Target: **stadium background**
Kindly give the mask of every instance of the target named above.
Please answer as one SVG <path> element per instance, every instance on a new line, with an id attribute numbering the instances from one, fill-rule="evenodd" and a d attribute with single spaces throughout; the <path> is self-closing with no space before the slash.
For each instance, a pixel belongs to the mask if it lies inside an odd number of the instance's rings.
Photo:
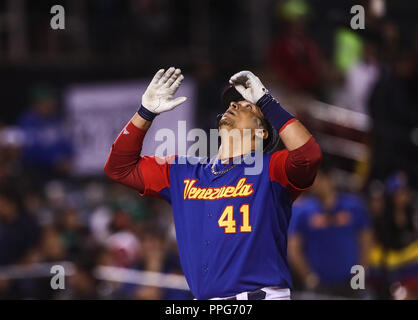
<path id="1" fill-rule="evenodd" d="M 177 120 L 187 120 L 190 127 L 213 128 L 219 108 L 219 95 L 231 74 L 247 68 L 257 74 L 280 101 L 301 119 L 316 137 L 324 153 L 324 167 L 330 170 L 332 181 L 339 192 L 348 192 L 363 203 L 374 236 L 373 244 L 366 248 L 368 257 L 366 288 L 357 296 L 309 287 L 295 274 L 295 298 L 417 299 L 418 295 L 417 200 L 418 172 L 418 3 L 411 1 L 260 0 L 256 1 L 180 0 L 92 0 L 50 1 L 0 0 L 0 299 L 189 299 L 178 259 L 170 206 L 159 200 L 139 198 L 136 193 L 106 179 L 101 170 L 111 143 L 140 102 L 141 91 L 158 68 L 174 65 L 181 68 L 186 77 L 185 89 L 190 99 L 183 111 L 160 120 L 160 125 L 170 126 Z M 50 290 L 50 265 L 63 264 L 67 272 L 66 290 Z M 357 3 L 366 8 L 366 30 L 352 30 L 350 8 Z M 52 30 L 50 8 L 61 3 L 66 11 L 66 30 Z M 331 232 L 328 242 L 335 241 Z M 151 153 L 152 141 L 147 144 Z"/>

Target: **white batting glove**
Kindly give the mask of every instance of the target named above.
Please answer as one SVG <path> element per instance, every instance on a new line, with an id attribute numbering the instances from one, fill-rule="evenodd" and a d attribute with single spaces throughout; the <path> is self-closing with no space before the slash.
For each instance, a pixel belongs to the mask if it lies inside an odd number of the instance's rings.
<path id="1" fill-rule="evenodd" d="M 242 71 L 235 74 L 230 78 L 229 83 L 234 86 L 237 91 L 248 101 L 254 104 L 256 104 L 259 99 L 265 94 L 269 92 L 264 86 L 258 77 L 254 75 L 251 71 Z"/>
<path id="2" fill-rule="evenodd" d="M 176 69 L 171 67 L 166 71 L 164 73 L 164 69 L 160 69 L 153 78 L 142 97 L 142 106 L 154 114 L 159 114 L 173 109 L 177 106 L 186 101 L 187 97 L 179 97 L 174 99 L 173 97 L 184 78 L 180 69 Z"/>

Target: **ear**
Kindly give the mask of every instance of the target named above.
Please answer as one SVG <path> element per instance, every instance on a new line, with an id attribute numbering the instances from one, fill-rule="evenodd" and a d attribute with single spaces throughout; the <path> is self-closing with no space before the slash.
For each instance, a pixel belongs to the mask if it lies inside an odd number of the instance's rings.
<path id="1" fill-rule="evenodd" d="M 258 128 L 260 129 L 255 129 L 255 134 L 258 138 L 267 139 L 268 135 L 268 131 L 267 130 L 263 128 L 264 129 Z"/>
<path id="2" fill-rule="evenodd" d="M 263 139 L 267 139 L 269 135 L 268 130 L 264 129 L 263 130 Z"/>

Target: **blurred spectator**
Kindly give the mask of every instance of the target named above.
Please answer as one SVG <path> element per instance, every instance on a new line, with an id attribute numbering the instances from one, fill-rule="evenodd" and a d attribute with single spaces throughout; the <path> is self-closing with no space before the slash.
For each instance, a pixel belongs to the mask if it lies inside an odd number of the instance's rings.
<path id="1" fill-rule="evenodd" d="M 158 232 L 154 226 L 153 228 L 149 228 L 141 238 L 143 245 L 143 267 L 145 270 L 162 272 L 168 274 L 182 274 L 182 272 L 178 255 L 176 243 L 170 246 L 169 239 L 166 234 L 161 228 Z M 190 293 L 186 291 L 171 289 L 159 289 L 147 287 L 144 287 L 135 292 L 135 297 L 139 299 L 154 299 L 158 296 L 158 299 L 169 299 L 173 300 L 190 299 L 192 297 Z"/>
<path id="2" fill-rule="evenodd" d="M 166 248 L 166 244 L 165 237 L 156 230 L 152 231 L 151 228 L 141 233 L 142 246 L 140 268 L 142 270 L 157 272 L 162 272 L 165 256 Z M 146 300 L 153 300 L 162 298 L 163 290 L 155 287 L 141 286 L 132 294 L 135 299 Z"/>
<path id="3" fill-rule="evenodd" d="M 418 166 L 414 164 L 418 163 L 418 87 L 418 29 L 416 25 L 410 51 L 406 53 L 404 59 L 400 60 L 398 66 L 398 71 L 408 95 L 408 107 L 409 105 L 408 118 L 409 122 L 407 125 L 406 131 L 410 133 L 410 143 L 407 151 L 409 163 L 406 169 L 404 169 L 408 174 L 410 178 L 410 185 L 416 188 L 418 187 Z"/>
<path id="4" fill-rule="evenodd" d="M 60 290 L 55 298 L 59 299 L 65 299 L 94 300 L 100 298 L 99 282 L 95 277 L 94 272 L 97 265 L 102 261 L 105 249 L 99 246 L 92 246 L 86 245 L 83 250 L 78 253 L 74 260 L 75 267 L 71 276 L 72 277 L 67 277 L 68 287 L 64 290 Z"/>
<path id="5" fill-rule="evenodd" d="M 19 196 L 14 190 L 0 190 L 0 266 L 19 262 L 30 249 L 37 245 L 39 238 L 39 227 L 35 218 L 25 213 L 19 200 Z"/>
<path id="6" fill-rule="evenodd" d="M 378 298 L 413 299 L 418 299 L 418 238 L 417 215 L 416 208 L 414 208 L 412 194 L 408 184 L 408 180 L 405 172 L 396 172 L 388 177 L 386 181 L 384 197 L 380 198 L 381 204 L 376 211 L 374 218 L 374 225 L 376 244 L 371 255 L 371 265 L 370 284 L 373 286 Z M 399 290 L 403 290 L 404 294 L 400 297 Z"/>
<path id="7" fill-rule="evenodd" d="M 294 271 L 305 289 L 325 294 L 349 297 L 359 297 L 359 290 L 354 290 L 350 287 L 351 267 L 355 265 L 361 265 L 367 268 L 367 256 L 371 241 L 371 232 L 368 214 L 362 201 L 355 195 L 338 192 L 335 185 L 331 172 L 327 170 L 321 170 L 318 174 L 312 188 L 312 195 L 302 199 L 294 205 L 289 231 L 289 244 L 288 249 L 289 259 Z"/>
<path id="8" fill-rule="evenodd" d="M 32 98 L 33 104 L 29 110 L 22 115 L 18 121 L 18 125 L 24 134 L 24 143 L 22 153 L 22 158 L 23 166 L 28 169 L 33 173 L 40 174 L 47 176 L 66 173 L 69 171 L 72 151 L 71 145 L 66 135 L 63 122 L 58 110 L 57 98 L 52 88 L 43 84 L 33 89 Z"/>
<path id="9" fill-rule="evenodd" d="M 97 294 L 96 285 L 96 280 L 92 274 L 90 269 L 88 269 L 78 266 L 76 266 L 74 273 L 69 280 L 69 287 L 63 296 L 59 297 L 59 299 L 85 300 L 93 300 L 99 298 Z"/>
<path id="10" fill-rule="evenodd" d="M 389 174 L 398 168 L 402 170 L 409 171 L 409 155 L 408 155 L 410 140 L 409 121 L 409 108 L 407 92 L 402 82 L 393 65 L 381 63 L 379 70 L 379 76 L 371 93 L 368 103 L 368 111 L 373 121 L 373 125 L 371 135 L 371 140 L 372 168 L 371 177 L 381 180 L 385 179 Z M 378 51 L 381 52 L 381 46 Z"/>
<path id="11" fill-rule="evenodd" d="M 23 188 L 26 184 L 22 176 L 22 169 L 20 163 L 20 148 L 17 146 L 2 145 L 0 142 L 0 188 L 3 189 L 10 188 L 14 189 L 18 187 Z"/>
<path id="12" fill-rule="evenodd" d="M 64 245 L 67 251 L 67 256 L 71 261 L 88 243 L 89 232 L 86 226 L 82 223 L 79 211 L 78 213 L 74 208 L 68 208 L 64 211 L 58 213 L 57 222 L 57 227 Z"/>
<path id="13" fill-rule="evenodd" d="M 63 261 L 67 254 L 63 238 L 61 238 L 59 231 L 53 227 L 48 227 L 43 230 L 42 239 L 40 248 L 41 254 L 40 261 L 52 262 L 57 261 Z"/>
<path id="14" fill-rule="evenodd" d="M 334 55 L 333 60 L 335 66 L 340 73 L 344 75 L 354 65 L 361 60 L 362 55 L 363 51 L 363 40 L 359 33 L 360 32 L 356 32 L 350 28 L 337 28 L 335 35 Z"/>
<path id="15" fill-rule="evenodd" d="M 123 267 L 131 267 L 137 263 L 138 257 L 140 250 L 140 243 L 138 239 L 131 232 L 125 231 L 120 231 L 110 236 L 107 241 L 107 248 L 110 254 L 110 264 L 114 266 Z"/>
<path id="16" fill-rule="evenodd" d="M 309 36 L 305 29 L 305 18 L 309 11 L 309 8 L 306 2 L 302 0 L 288 0 L 279 6 L 279 13 L 285 20 L 285 30 L 278 35 L 271 44 L 269 55 L 269 61 L 273 71 L 276 73 L 280 81 L 290 89 L 298 91 L 315 92 L 320 83 L 320 77 L 321 55 L 320 50 L 314 39 Z"/>
<path id="17" fill-rule="evenodd" d="M 341 91 L 335 98 L 333 102 L 336 105 L 343 107 L 365 114 L 369 114 L 368 103 L 372 92 L 378 79 L 380 67 L 377 54 L 378 48 L 375 41 L 369 40 L 364 41 L 364 49 L 360 60 L 354 63 L 346 70 L 345 83 L 341 89 Z"/>
<path id="18" fill-rule="evenodd" d="M 407 175 L 403 172 L 396 172 L 388 177 L 386 181 L 386 190 L 387 202 L 383 214 L 375 219 L 377 224 L 376 231 L 377 239 L 384 247 L 393 248 L 403 248 L 418 238 L 415 213 L 412 204 L 412 195 L 408 184 Z"/>

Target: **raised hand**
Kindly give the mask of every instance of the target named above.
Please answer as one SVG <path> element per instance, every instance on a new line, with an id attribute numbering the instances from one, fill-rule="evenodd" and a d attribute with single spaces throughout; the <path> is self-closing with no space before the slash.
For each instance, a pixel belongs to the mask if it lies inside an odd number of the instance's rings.
<path id="1" fill-rule="evenodd" d="M 259 78 L 250 71 L 242 71 L 233 75 L 229 80 L 230 84 L 234 86 L 239 93 L 248 101 L 254 104 L 256 104 L 259 99 L 265 94 L 269 92 L 268 91 L 261 82 Z"/>
<path id="2" fill-rule="evenodd" d="M 152 113 L 157 114 L 171 110 L 188 99 L 185 97 L 181 97 L 175 98 L 173 97 L 185 77 L 181 74 L 181 70 L 171 67 L 168 70 L 160 69 L 155 75 L 142 97 L 142 106 Z"/>

